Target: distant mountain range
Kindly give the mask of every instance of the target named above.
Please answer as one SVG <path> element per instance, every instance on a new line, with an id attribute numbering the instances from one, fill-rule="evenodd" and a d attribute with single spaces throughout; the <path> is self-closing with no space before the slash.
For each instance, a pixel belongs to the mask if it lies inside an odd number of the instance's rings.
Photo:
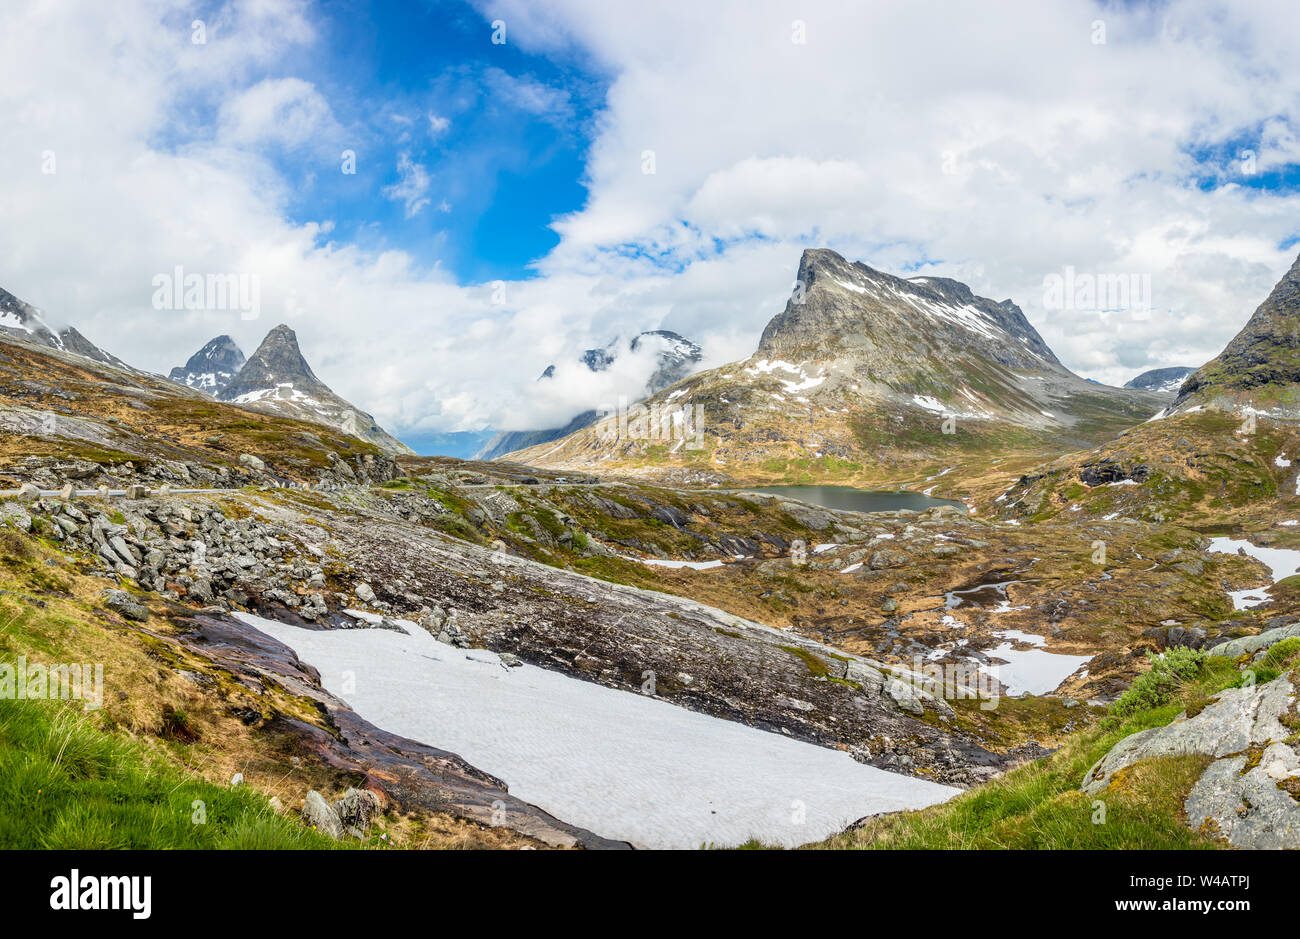
<path id="1" fill-rule="evenodd" d="M 282 323 L 270 331 L 252 357 L 245 360 L 239 346 L 228 336 L 215 337 L 194 354 L 183 367 L 173 368 L 169 379 L 205 391 L 220 400 L 266 412 L 324 424 L 375 444 L 392 453 L 413 453 L 411 449 L 378 425 L 373 417 L 342 398 L 317 378 L 301 353 L 294 330 Z"/>
<path id="2" fill-rule="evenodd" d="M 850 261 L 829 249 L 809 249 L 801 256 L 794 295 L 764 330 L 755 353 L 746 360 L 691 376 L 645 402 L 651 410 L 701 409 L 704 427 L 697 447 L 685 447 L 683 440 L 641 435 L 608 419 L 578 429 L 559 442 L 513 454 L 512 459 L 559 467 L 771 467 L 776 474 L 786 462 L 828 459 L 853 462 L 908 461 L 956 450 L 989 452 L 1011 446 L 1084 447 L 1151 416 L 1166 400 L 1143 390 L 1113 388 L 1084 380 L 1063 366 L 1014 302 L 977 297 L 966 284 L 938 276 L 902 278 Z"/>
<path id="3" fill-rule="evenodd" d="M 694 342 L 669 330 L 642 331 L 626 343 L 615 338 L 603 348 L 586 350 L 579 359 L 591 372 L 602 372 L 611 368 L 624 352 L 635 354 L 646 349 L 655 350 L 657 366 L 644 387 L 633 397 L 641 398 L 666 388 L 692 373 L 702 360 L 702 349 Z M 509 452 L 539 445 L 562 438 L 594 423 L 600 415 L 593 408 L 576 415 L 565 426 L 547 429 L 506 431 L 496 434 L 475 455 L 475 459 L 490 460 Z M 545 369 L 538 381 L 552 380 L 557 366 L 553 364 Z"/>
<path id="4" fill-rule="evenodd" d="M 1176 394 L 1186 378 L 1196 370 L 1191 367 L 1168 367 L 1146 371 L 1128 382 L 1122 387 L 1168 394 Z"/>
<path id="5" fill-rule="evenodd" d="M 370 442 L 392 453 L 411 453 L 410 448 L 378 426 L 373 417 L 337 395 L 316 377 L 300 352 L 294 331 L 284 324 L 272 329 L 252 358 L 247 360 L 232 338 L 223 334 L 208 342 L 183 365 L 170 371 L 169 380 L 241 406 L 321 424 Z M 39 309 L 0 288 L 0 337 L 76 356 L 139 375 L 145 374 L 91 342 L 71 325 L 55 332 Z"/>

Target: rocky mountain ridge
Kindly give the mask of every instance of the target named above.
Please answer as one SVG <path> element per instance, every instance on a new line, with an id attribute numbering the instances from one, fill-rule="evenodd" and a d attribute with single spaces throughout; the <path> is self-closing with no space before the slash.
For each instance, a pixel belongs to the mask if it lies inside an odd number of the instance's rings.
<path id="1" fill-rule="evenodd" d="M 675 469 L 744 478 L 758 466 L 826 460 L 857 464 L 903 462 L 940 457 L 945 453 L 1037 448 L 1064 451 L 1100 441 L 1156 412 L 1163 401 L 1146 391 L 1112 388 L 1082 379 L 1064 367 L 1014 303 L 978 297 L 964 284 L 940 277 L 899 278 L 847 260 L 829 249 L 808 249 L 800 260 L 797 285 L 784 310 L 769 322 L 752 357 L 691 376 L 645 401 L 650 412 L 701 416 L 700 437 L 687 446 L 682 433 L 637 437 L 612 417 L 570 434 L 558 445 L 522 450 L 514 458 L 554 467 L 615 469 L 651 473 Z"/>
<path id="2" fill-rule="evenodd" d="M 28 304 L 0 287 L 0 335 L 83 357 L 93 361 L 123 369 L 132 370 L 125 362 L 95 345 L 73 327 L 69 326 L 55 332 L 46 322 L 40 310 Z"/>
<path id="3" fill-rule="evenodd" d="M 1179 366 L 1154 369 L 1144 372 L 1125 383 L 1123 387 L 1168 394 L 1177 394 L 1187 376 L 1196 371 L 1196 368 Z"/>
<path id="4" fill-rule="evenodd" d="M 209 393 L 219 398 L 245 363 L 245 356 L 235 341 L 229 336 L 224 334 L 211 340 L 187 360 L 186 365 L 173 368 L 167 377 L 171 380 Z"/>
<path id="5" fill-rule="evenodd" d="M 270 331 L 254 353 L 243 365 L 218 395 L 218 399 L 242 406 L 329 425 L 361 439 L 370 441 L 389 453 L 411 453 L 410 448 L 381 428 L 372 416 L 343 399 L 317 378 L 301 353 L 295 331 L 283 323 Z"/>

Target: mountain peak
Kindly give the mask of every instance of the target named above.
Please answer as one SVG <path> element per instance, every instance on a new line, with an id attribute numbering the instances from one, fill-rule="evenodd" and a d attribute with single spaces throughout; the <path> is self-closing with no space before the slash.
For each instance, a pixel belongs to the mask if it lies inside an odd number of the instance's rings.
<path id="1" fill-rule="evenodd" d="M 233 400 L 242 396 L 267 391 L 285 386 L 306 394 L 329 392 L 328 388 L 317 378 L 301 353 L 295 331 L 286 324 L 279 324 L 268 333 L 252 356 L 247 360 L 220 396 L 224 400 Z"/>
<path id="2" fill-rule="evenodd" d="M 280 324 L 270 330 L 257 349 L 217 397 L 222 400 L 259 410 L 323 424 L 340 429 L 353 436 L 370 442 L 389 452 L 411 453 L 409 448 L 378 425 L 373 416 L 359 409 L 338 395 L 317 378 L 300 351 L 295 331 L 286 324 Z M 229 337 L 217 337 L 211 345 Z"/>
<path id="3" fill-rule="evenodd" d="M 0 336 L 6 336 L 87 358 L 127 370 L 132 370 L 123 361 L 101 349 L 71 326 L 66 327 L 56 333 L 46 322 L 40 310 L 0 287 Z"/>
<path id="4" fill-rule="evenodd" d="M 210 340 L 188 360 L 184 366 L 173 368 L 168 376 L 170 380 L 220 396 L 245 363 L 245 357 L 242 351 L 231 337 L 223 334 Z"/>
<path id="5" fill-rule="evenodd" d="M 806 249 L 801 256 L 796 287 L 784 311 L 769 322 L 763 333 L 757 354 L 770 359 L 817 360 L 846 355 L 870 361 L 886 375 L 913 373 L 916 360 L 976 351 L 1004 366 L 1027 371 L 1064 369 L 1018 306 L 1009 300 L 997 301 L 978 296 L 964 283 L 945 277 L 921 276 L 904 279 L 844 258 L 832 249 Z"/>

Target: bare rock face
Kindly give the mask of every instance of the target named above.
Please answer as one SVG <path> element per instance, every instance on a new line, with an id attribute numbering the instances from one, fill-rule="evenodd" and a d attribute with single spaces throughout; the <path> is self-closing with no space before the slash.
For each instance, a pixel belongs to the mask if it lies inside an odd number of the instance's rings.
<path id="1" fill-rule="evenodd" d="M 308 790 L 301 812 L 303 823 L 335 839 L 341 838 L 344 833 L 344 828 L 337 812 L 316 790 Z"/>
<path id="2" fill-rule="evenodd" d="M 236 400 L 242 396 L 287 384 L 306 394 L 332 394 L 329 388 L 317 378 L 301 353 L 295 331 L 281 323 L 269 332 L 251 358 L 246 361 L 234 378 L 219 396 L 223 400 Z"/>
<path id="3" fill-rule="evenodd" d="M 847 259 L 828 249 L 809 249 L 802 254 L 797 276 L 798 288 L 782 313 L 770 320 L 760 340 L 758 355 L 799 363 L 810 355 L 824 357 L 828 344 L 859 349 L 882 374 L 914 372 L 918 357 L 926 358 L 943 346 L 986 358 L 1008 368 L 1065 370 L 1016 304 L 1009 300 L 998 302 L 975 295 L 965 283 L 941 277 L 900 278 Z"/>
<path id="4" fill-rule="evenodd" d="M 1184 807 L 1189 827 L 1221 836 L 1238 849 L 1300 848 L 1300 804 L 1292 793 L 1300 793 L 1300 757 L 1289 725 L 1295 719 L 1296 691 L 1290 676 L 1285 675 L 1260 686 L 1228 689 L 1218 694 L 1215 701 L 1193 717 L 1181 716 L 1168 726 L 1141 731 L 1122 740 L 1085 774 L 1081 788 L 1090 795 L 1102 795 L 1120 771 L 1143 760 L 1162 756 L 1203 755 L 1215 758 L 1192 788 Z"/>
<path id="5" fill-rule="evenodd" d="M 1275 742 L 1265 750 L 1256 765 L 1250 767 L 1250 756 L 1242 755 L 1216 761 L 1205 772 L 1194 786 L 1185 803 L 1188 824 L 1194 829 L 1210 828 L 1225 837 L 1235 847 L 1253 849 L 1294 849 L 1300 847 L 1300 805 L 1286 784 L 1300 784 L 1300 761 L 1293 746 Z"/>
<path id="6" fill-rule="evenodd" d="M 201 390 L 219 398 L 245 364 L 245 357 L 241 349 L 229 335 L 221 335 L 211 340 L 189 358 L 185 365 L 173 368 L 167 377 L 172 381 Z"/>

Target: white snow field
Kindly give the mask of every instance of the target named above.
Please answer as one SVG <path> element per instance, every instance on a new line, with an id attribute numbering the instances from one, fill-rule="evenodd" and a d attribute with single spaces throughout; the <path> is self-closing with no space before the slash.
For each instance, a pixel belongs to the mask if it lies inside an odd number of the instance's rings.
<path id="1" fill-rule="evenodd" d="M 1274 584 L 1300 570 L 1300 550 L 1262 547 L 1245 540 L 1222 537 L 1211 538 L 1211 551 L 1236 555 L 1241 548 L 1248 555 L 1265 563 L 1271 570 Z M 1261 604 L 1271 599 L 1268 592 L 1270 585 L 1229 592 L 1236 610 L 1247 609 Z"/>
<path id="2" fill-rule="evenodd" d="M 292 648 L 301 660 L 319 669 L 325 689 L 346 701 L 360 716 L 388 731 L 459 754 L 473 765 L 505 780 L 511 793 L 569 822 L 606 837 L 650 848 L 697 848 L 706 844 L 733 846 L 751 838 L 788 846 L 820 839 L 869 814 L 919 808 L 948 800 L 961 790 L 867 766 L 845 754 L 681 708 L 644 695 L 607 688 L 528 665 L 506 669 L 492 652 L 461 650 L 441 643 L 414 624 L 402 622 L 405 633 L 382 629 L 312 631 L 240 613 L 240 619 Z"/>

